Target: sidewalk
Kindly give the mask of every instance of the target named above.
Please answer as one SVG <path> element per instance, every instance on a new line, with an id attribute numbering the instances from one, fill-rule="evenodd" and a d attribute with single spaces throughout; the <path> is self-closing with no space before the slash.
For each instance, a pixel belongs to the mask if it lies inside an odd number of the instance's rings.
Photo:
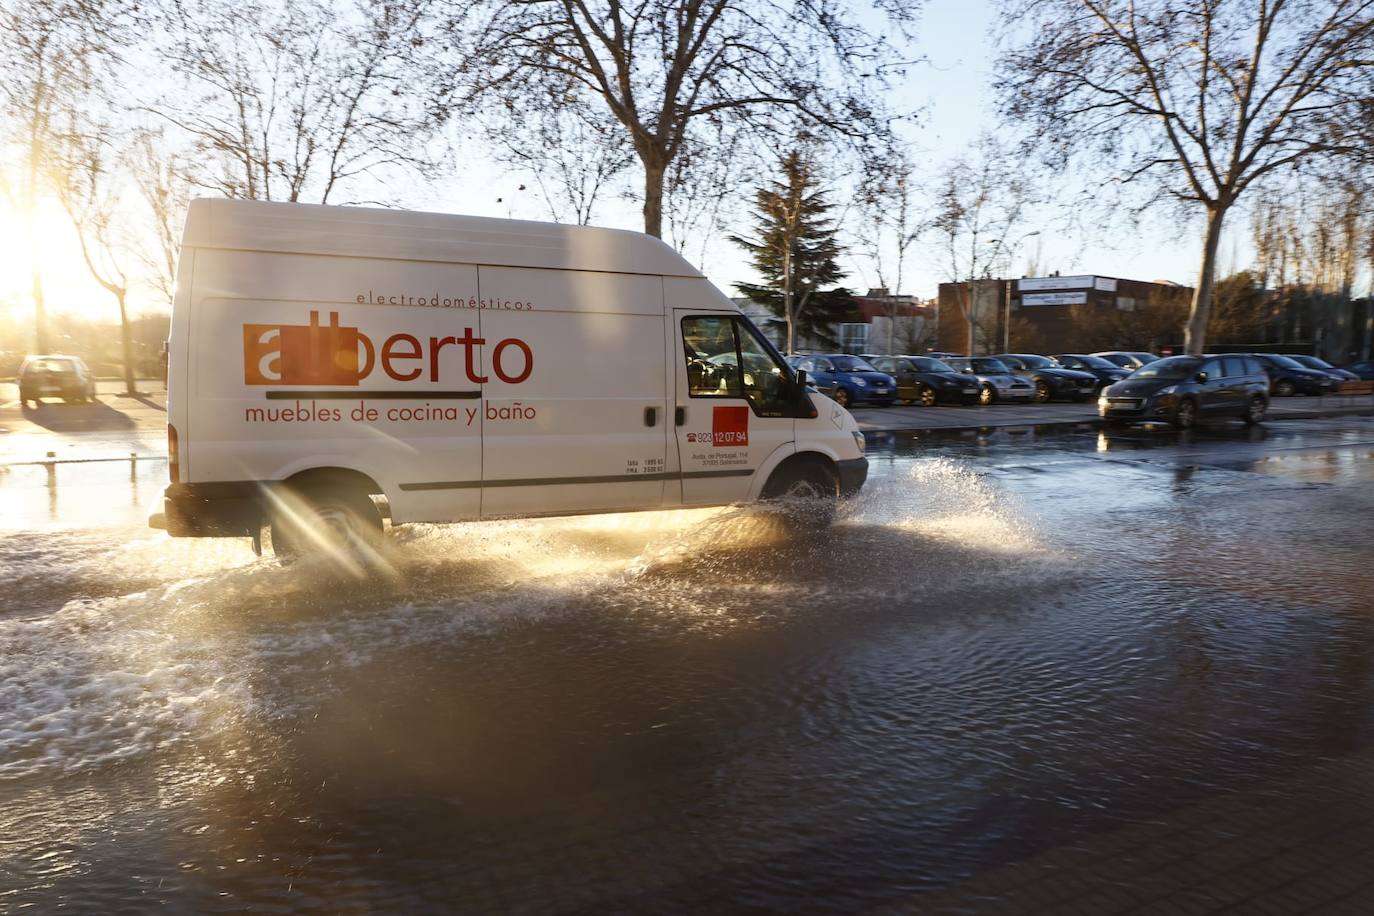
<path id="1" fill-rule="evenodd" d="M 868 432 L 928 429 L 963 429 L 1016 426 L 1100 424 L 1097 407 L 1095 401 L 1082 403 L 1015 404 L 981 406 L 961 406 L 866 408 L 854 408 L 852 412 L 861 430 Z M 1334 396 L 1321 397 L 1291 397 L 1272 401 L 1266 420 L 1275 421 L 1356 415 L 1374 415 L 1374 395 Z"/>

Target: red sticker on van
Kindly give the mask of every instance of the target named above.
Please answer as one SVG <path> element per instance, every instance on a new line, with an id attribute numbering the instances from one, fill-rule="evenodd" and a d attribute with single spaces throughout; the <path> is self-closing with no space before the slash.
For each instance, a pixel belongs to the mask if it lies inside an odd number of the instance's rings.
<path id="1" fill-rule="evenodd" d="M 748 445 L 748 420 L 750 409 L 746 406 L 715 406 L 713 412 L 713 446 L 718 447 L 743 447 Z"/>

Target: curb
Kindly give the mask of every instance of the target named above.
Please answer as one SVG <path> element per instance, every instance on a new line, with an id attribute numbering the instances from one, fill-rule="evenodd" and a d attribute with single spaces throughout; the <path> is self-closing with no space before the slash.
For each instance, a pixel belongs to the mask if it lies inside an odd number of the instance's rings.
<path id="1" fill-rule="evenodd" d="M 859 429 L 865 436 L 890 433 L 933 432 L 953 432 L 971 430 L 987 430 L 1004 428 L 1037 429 L 1083 427 L 1102 428 L 1105 424 L 1101 417 L 1092 416 L 1078 419 L 1045 420 L 1032 422 L 965 424 L 961 425 L 884 427 L 873 429 Z M 1360 407 L 1336 408 L 1322 411 L 1314 410 L 1286 410 L 1281 414 L 1265 416 L 1264 423 L 1279 422 L 1294 420 L 1333 418 L 1352 416 L 1374 416 L 1374 405 Z"/>

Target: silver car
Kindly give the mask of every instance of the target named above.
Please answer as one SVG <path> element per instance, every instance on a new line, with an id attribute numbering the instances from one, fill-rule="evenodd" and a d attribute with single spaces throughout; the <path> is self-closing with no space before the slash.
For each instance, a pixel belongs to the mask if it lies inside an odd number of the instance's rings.
<path id="1" fill-rule="evenodd" d="M 1035 400 L 1036 392 L 1034 384 L 1029 380 L 1019 376 L 998 359 L 987 357 L 947 357 L 942 361 L 961 373 L 972 375 L 979 380 L 980 389 L 979 403 L 990 404 L 1002 401 L 1020 401 L 1031 402 Z"/>

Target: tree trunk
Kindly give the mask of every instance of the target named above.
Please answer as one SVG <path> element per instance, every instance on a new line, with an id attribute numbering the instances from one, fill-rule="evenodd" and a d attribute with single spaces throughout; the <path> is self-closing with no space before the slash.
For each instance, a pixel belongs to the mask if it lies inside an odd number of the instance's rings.
<path id="1" fill-rule="evenodd" d="M 1199 355 L 1205 350 L 1207 328 L 1211 309 L 1218 251 L 1223 224 L 1228 205 L 1222 201 L 1208 208 L 1207 225 L 1199 274 L 1189 318 L 1185 330 L 1185 350 L 1188 354 Z"/>
<path id="2" fill-rule="evenodd" d="M 793 307 L 791 280 L 791 248 L 789 243 L 783 254 L 783 279 L 784 287 L 783 291 L 785 315 L 787 326 L 787 344 L 786 355 L 792 355 L 795 351 L 795 317 Z"/>
<path id="3" fill-rule="evenodd" d="M 123 291 L 118 291 L 116 295 L 118 300 L 121 322 L 121 337 L 126 393 L 131 396 L 136 395 L 133 360 L 133 348 L 131 330 L 127 314 L 125 298 L 127 294 Z"/>
<path id="4" fill-rule="evenodd" d="M 32 273 L 32 293 L 35 317 L 35 354 L 45 354 L 49 353 L 45 306 L 41 273 L 35 268 Z"/>
<path id="5" fill-rule="evenodd" d="M 643 212 L 644 216 L 645 233 L 656 238 L 662 238 L 662 207 L 663 189 L 666 164 L 655 158 L 643 158 L 645 173 L 645 186 Z"/>

